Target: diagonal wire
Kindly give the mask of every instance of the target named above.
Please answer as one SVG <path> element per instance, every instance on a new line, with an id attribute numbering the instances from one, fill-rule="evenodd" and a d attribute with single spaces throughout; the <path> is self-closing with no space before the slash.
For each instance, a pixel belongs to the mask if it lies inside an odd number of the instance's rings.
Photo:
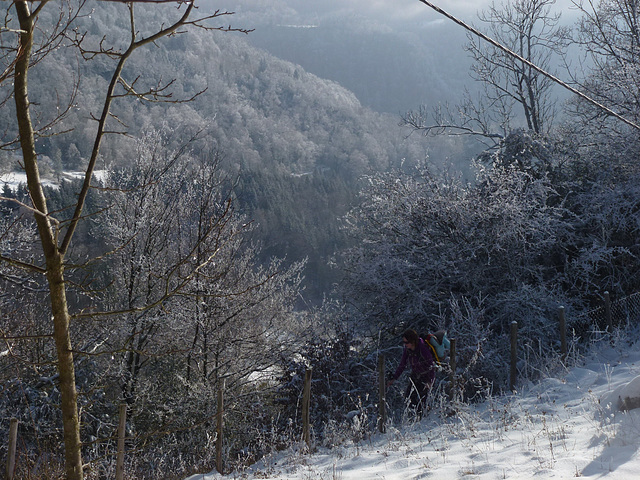
<path id="1" fill-rule="evenodd" d="M 640 131 L 640 125 L 639 125 L 617 113 L 583 93 L 526 59 L 466 23 L 445 11 L 441 8 L 426 0 L 417 0 L 461 26 L 475 35 L 484 40 L 511 56 L 517 59 L 535 70 L 593 105 L 634 128 Z"/>

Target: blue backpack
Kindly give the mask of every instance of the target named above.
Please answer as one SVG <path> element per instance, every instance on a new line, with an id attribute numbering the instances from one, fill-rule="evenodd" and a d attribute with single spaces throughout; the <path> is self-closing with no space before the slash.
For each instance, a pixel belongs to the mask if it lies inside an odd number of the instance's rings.
<path id="1" fill-rule="evenodd" d="M 433 334 L 429 333 L 422 337 L 425 343 L 430 347 L 435 359 L 437 364 L 439 364 L 445 359 L 446 353 L 450 348 L 450 342 L 446 335 L 446 333 L 443 329 Z"/>

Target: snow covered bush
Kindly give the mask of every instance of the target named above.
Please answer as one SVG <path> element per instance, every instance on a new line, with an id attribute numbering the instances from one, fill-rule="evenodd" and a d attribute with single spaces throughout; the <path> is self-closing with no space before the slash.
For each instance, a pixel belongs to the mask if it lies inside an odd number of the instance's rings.
<path id="1" fill-rule="evenodd" d="M 513 319 L 523 323 L 526 340 L 537 342 L 538 324 L 554 305 L 553 281 L 558 275 L 549 259 L 567 225 L 563 216 L 564 211 L 554 188 L 545 175 L 536 176 L 512 166 L 487 167 L 478 163 L 476 183 L 465 183 L 459 178 L 445 174 L 437 174 L 424 167 L 411 176 L 394 173 L 371 177 L 363 203 L 349 218 L 355 232 L 362 240 L 361 245 L 345 253 L 344 264 L 348 276 L 343 292 L 369 320 L 372 332 L 380 331 L 396 336 L 409 325 L 420 331 L 449 326 L 453 304 L 463 302 L 483 311 L 473 330 L 487 331 L 486 338 L 468 339 L 472 346 L 484 341 L 483 354 L 492 358 L 494 372 L 481 374 L 495 381 L 502 377 L 499 358 L 504 358 L 504 338 Z M 451 329 L 449 335 L 454 337 L 465 333 Z"/>
<path id="2" fill-rule="evenodd" d="M 297 431 L 301 432 L 300 417 L 303 386 L 306 369 L 312 368 L 311 422 L 313 426 L 313 434 L 317 444 L 336 444 L 345 441 L 356 441 L 361 439 L 374 429 L 377 409 L 375 396 L 371 393 L 376 391 L 377 379 L 377 356 L 368 354 L 368 349 L 362 343 L 362 337 L 339 311 L 327 310 L 316 313 L 318 318 L 314 335 L 307 337 L 298 355 L 294 358 L 283 358 L 277 400 L 282 407 L 283 420 L 296 426 Z"/>
<path id="3" fill-rule="evenodd" d="M 347 226 L 360 242 L 340 257 L 347 277 L 340 290 L 353 312 L 368 324 L 371 339 L 380 334 L 394 344 L 404 328 L 412 327 L 421 332 L 446 327 L 450 337 L 460 337 L 459 348 L 478 352 L 459 363 L 460 368 L 469 368 L 470 378 L 483 378 L 499 389 L 504 387 L 509 355 L 509 330 L 511 322 L 518 321 L 519 343 L 525 348 L 528 362 L 520 365 L 521 373 L 534 378 L 550 367 L 559 349 L 557 310 L 561 304 L 573 313 L 583 311 L 607 289 L 619 295 L 639 290 L 638 242 L 640 193 L 637 168 L 626 168 L 622 176 L 616 168 L 603 171 L 577 161 L 564 163 L 570 157 L 564 146 L 516 130 L 503 141 L 500 149 L 475 164 L 476 180 L 468 183 L 446 172 L 436 172 L 423 165 L 411 174 L 394 172 L 369 176 L 361 205 L 350 213 Z M 482 312 L 467 316 L 460 325 L 462 305 L 468 311 Z"/>

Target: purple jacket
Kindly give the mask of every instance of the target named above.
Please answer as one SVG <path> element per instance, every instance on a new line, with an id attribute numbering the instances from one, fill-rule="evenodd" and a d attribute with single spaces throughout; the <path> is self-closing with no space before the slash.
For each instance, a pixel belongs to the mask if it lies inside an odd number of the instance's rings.
<path id="1" fill-rule="evenodd" d="M 429 347 L 424 342 L 422 338 L 419 338 L 418 344 L 416 349 L 412 351 L 405 346 L 404 348 L 402 357 L 399 365 L 393 376 L 394 380 L 398 379 L 406 367 L 408 360 L 412 371 L 412 376 L 416 376 L 431 383 L 435 380 L 435 361 L 432 353 Z"/>

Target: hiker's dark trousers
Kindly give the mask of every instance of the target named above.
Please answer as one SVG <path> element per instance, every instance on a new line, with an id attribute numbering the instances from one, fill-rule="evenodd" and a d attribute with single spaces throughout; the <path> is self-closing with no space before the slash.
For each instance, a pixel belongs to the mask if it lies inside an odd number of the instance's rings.
<path id="1" fill-rule="evenodd" d="M 411 375 L 410 380 L 405 393 L 405 398 L 407 398 L 411 408 L 415 410 L 418 415 L 422 415 L 423 410 L 426 404 L 426 401 L 431 388 L 431 383 L 428 378 Z"/>

